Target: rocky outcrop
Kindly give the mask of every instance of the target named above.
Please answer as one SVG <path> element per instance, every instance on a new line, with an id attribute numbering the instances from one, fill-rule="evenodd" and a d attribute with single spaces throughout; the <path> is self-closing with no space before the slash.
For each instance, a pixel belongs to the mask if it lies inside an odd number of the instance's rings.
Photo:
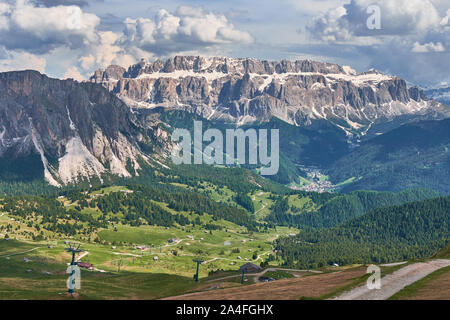
<path id="1" fill-rule="evenodd" d="M 128 177 L 139 173 L 140 164 L 142 161 L 151 163 L 152 154 L 145 153 L 142 149 L 164 150 L 164 140 L 156 137 L 156 129 L 142 124 L 122 101 L 101 86 L 90 83 L 81 83 L 71 80 L 63 80 L 52 79 L 35 71 L 14 72 L 0 73 L 0 157 L 5 156 L 19 158 L 34 154 L 38 154 L 44 168 L 46 181 L 56 186 L 67 184 L 95 176 L 101 180 L 104 176 L 110 174 Z M 109 68 L 104 75 L 96 74 L 102 79 L 109 81 L 116 77 L 119 69 Z"/>
<path id="2" fill-rule="evenodd" d="M 240 124 L 256 121 L 265 121 L 275 116 L 289 123 L 301 126 L 307 126 L 318 120 L 326 120 L 336 125 L 351 135 L 363 135 L 378 124 L 400 117 L 414 115 L 437 118 L 449 113 L 442 105 L 427 98 L 421 89 L 416 87 L 408 88 L 404 80 L 372 70 L 364 73 L 358 74 L 349 67 L 344 67 L 334 64 L 306 60 L 290 61 L 265 61 L 254 59 L 233 59 L 218 57 L 211 58 L 188 56 L 176 56 L 165 61 L 159 60 L 148 62 L 143 60 L 122 73 L 116 68 L 97 71 L 90 81 L 100 83 L 114 93 L 129 105 L 135 108 L 151 108 L 159 106 L 179 108 L 197 113 L 208 119 L 215 118 Z"/>

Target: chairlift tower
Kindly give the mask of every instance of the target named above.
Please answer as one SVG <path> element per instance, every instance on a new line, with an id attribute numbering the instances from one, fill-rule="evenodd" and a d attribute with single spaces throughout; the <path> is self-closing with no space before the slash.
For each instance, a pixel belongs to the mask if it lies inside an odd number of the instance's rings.
<path id="1" fill-rule="evenodd" d="M 68 248 L 65 248 L 65 251 L 72 253 L 72 260 L 70 265 L 72 266 L 77 265 L 77 261 L 76 263 L 75 258 L 76 254 L 81 252 L 85 250 L 80 249 L 81 244 L 78 244 L 77 248 L 74 243 L 73 246 L 70 242 Z M 68 289 L 68 293 L 73 294 L 74 292 L 74 291 L 73 287 Z M 71 277 L 73 277 L 75 273 L 75 271 L 76 270 L 72 269 Z"/>
<path id="2" fill-rule="evenodd" d="M 198 282 L 199 280 L 199 265 L 205 261 L 198 259 L 193 259 L 193 262 L 197 263 L 196 274 L 195 273 L 194 278 L 195 282 Z"/>

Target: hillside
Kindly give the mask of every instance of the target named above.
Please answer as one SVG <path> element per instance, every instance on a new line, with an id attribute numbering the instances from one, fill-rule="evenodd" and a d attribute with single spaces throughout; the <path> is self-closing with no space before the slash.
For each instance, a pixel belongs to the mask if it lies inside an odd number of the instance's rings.
<path id="1" fill-rule="evenodd" d="M 335 263 L 340 265 L 356 263 L 380 263 L 400 261 L 416 258 L 424 258 L 429 257 L 440 248 L 448 245 L 450 238 L 449 228 L 450 220 L 449 210 L 450 206 L 450 197 L 442 197 L 402 205 L 375 209 L 363 216 L 350 221 L 342 225 L 327 229 L 301 232 L 295 237 L 278 240 L 277 248 L 288 266 L 303 267 L 312 267 L 323 266 Z"/>
<path id="2" fill-rule="evenodd" d="M 280 146 L 280 167 L 279 172 L 275 175 L 266 177 L 279 183 L 286 184 L 296 180 L 303 173 L 294 165 L 300 163 L 309 166 L 327 167 L 335 161 L 349 152 L 349 146 L 347 141 L 347 137 L 343 131 L 330 124 L 325 121 L 318 121 L 314 125 L 307 127 L 297 126 L 289 124 L 277 118 L 273 117 L 267 122 L 248 124 L 241 127 L 243 130 L 252 129 L 278 129 L 283 138 L 279 140 Z M 211 119 L 205 119 L 198 115 L 175 109 L 158 107 L 159 108 L 139 110 L 138 117 L 141 119 L 157 119 L 163 123 L 173 128 L 184 128 L 189 130 L 193 135 L 193 127 L 194 121 L 202 121 L 204 131 L 211 128 L 218 129 L 225 135 L 225 130 L 236 128 L 234 124 L 225 123 L 219 120 Z"/>
<path id="3" fill-rule="evenodd" d="M 450 259 L 450 245 L 447 245 L 447 246 L 443 248 L 433 255 L 432 258 L 437 259 Z"/>
<path id="4" fill-rule="evenodd" d="M 425 189 L 412 189 L 396 193 L 386 192 L 364 191 L 354 191 L 347 195 L 341 194 L 334 195 L 329 199 L 314 203 L 317 205 L 315 210 L 295 210 L 289 207 L 289 202 L 287 197 L 280 198 L 271 208 L 271 212 L 266 218 L 267 221 L 275 225 L 295 226 L 301 228 L 329 228 L 343 223 L 355 218 L 363 215 L 373 209 L 387 206 L 400 205 L 405 203 L 427 199 L 439 196 L 439 194 L 433 191 Z"/>
<path id="5" fill-rule="evenodd" d="M 407 124 L 401 127 L 374 138 L 364 143 L 358 148 L 340 159 L 327 171 L 333 181 L 343 181 L 352 177 L 356 178 L 354 182 L 345 186 L 341 189 L 345 192 L 363 189 L 398 191 L 404 189 L 421 187 L 425 186 L 445 194 L 450 193 L 450 186 L 447 180 L 442 178 L 450 176 L 450 118 L 439 121 L 424 121 Z"/>

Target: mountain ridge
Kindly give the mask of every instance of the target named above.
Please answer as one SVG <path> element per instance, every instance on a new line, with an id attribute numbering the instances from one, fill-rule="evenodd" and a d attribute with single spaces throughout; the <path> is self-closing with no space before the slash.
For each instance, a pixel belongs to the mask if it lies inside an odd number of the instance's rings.
<path id="1" fill-rule="evenodd" d="M 328 121 L 345 132 L 351 139 L 356 140 L 368 134 L 375 135 L 380 125 L 410 116 L 428 119 L 443 118 L 450 115 L 450 111 L 438 102 L 427 98 L 423 90 L 417 87 L 408 87 L 405 80 L 372 70 L 358 74 L 348 66 L 305 60 L 289 61 L 291 60 L 272 61 L 244 58 L 239 59 L 218 57 L 178 56 L 172 58 L 150 62 L 143 60 L 127 69 L 117 66 L 112 66 L 95 72 L 90 81 L 104 86 L 134 108 L 152 108 L 160 106 L 177 108 L 202 115 L 205 119 L 216 119 L 241 125 L 254 122 L 267 121 L 274 116 L 290 124 L 307 127 L 320 120 Z M 401 125 L 406 120 L 399 120 Z"/>
<path id="2" fill-rule="evenodd" d="M 157 145 L 157 132 L 149 127 L 143 127 L 128 107 L 119 99 L 100 86 L 89 83 L 79 83 L 75 81 L 53 79 L 34 71 L 25 71 L 0 73 L 0 157 L 7 156 L 14 159 L 23 159 L 31 156 L 38 157 L 43 167 L 45 180 L 55 186 L 77 182 L 94 176 L 102 180 L 102 174 L 111 174 L 126 177 L 139 174 L 140 161 L 149 162 L 149 157 L 141 150 L 143 145 Z"/>

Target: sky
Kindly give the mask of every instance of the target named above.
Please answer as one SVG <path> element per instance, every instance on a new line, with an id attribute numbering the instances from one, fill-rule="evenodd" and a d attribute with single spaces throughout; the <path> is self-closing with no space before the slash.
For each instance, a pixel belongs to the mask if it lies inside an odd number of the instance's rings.
<path id="1" fill-rule="evenodd" d="M 432 87 L 450 84 L 450 0 L 221 0 L 160 0 L 0 0 L 0 72 L 15 70 L 34 69 L 53 77 L 86 80 L 97 69 L 116 64 L 127 67 L 143 59 L 152 60 L 180 55 L 220 56 L 274 60 L 289 59 L 308 59 L 347 65 L 362 73 L 372 68 L 382 72 L 403 78 L 413 85 Z"/>

